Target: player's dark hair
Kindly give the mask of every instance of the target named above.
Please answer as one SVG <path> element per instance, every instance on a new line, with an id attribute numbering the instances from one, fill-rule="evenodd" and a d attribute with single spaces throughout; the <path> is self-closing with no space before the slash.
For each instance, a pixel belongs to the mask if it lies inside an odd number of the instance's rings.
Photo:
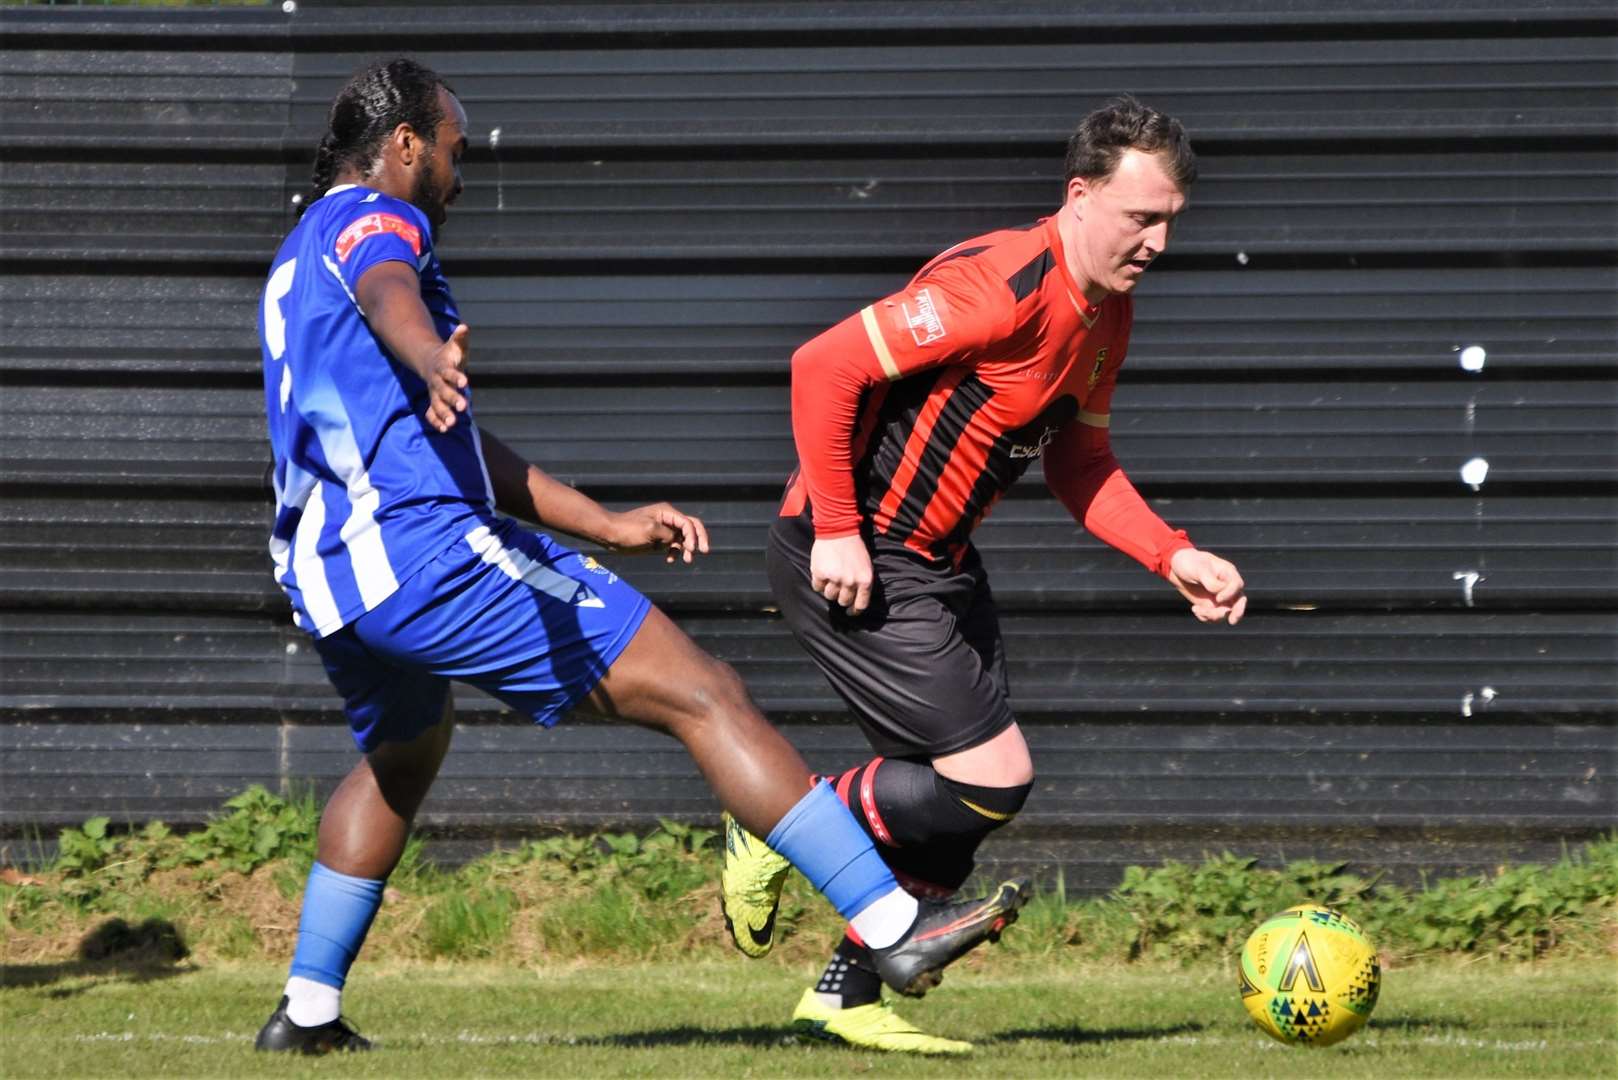
<path id="1" fill-rule="evenodd" d="M 433 70 L 413 60 L 402 58 L 376 62 L 354 74 L 333 101 L 327 116 L 327 129 L 316 152 L 310 189 L 300 204 L 299 215 L 330 188 L 335 175 L 351 165 L 366 173 L 373 165 L 383 143 L 399 124 L 407 124 L 430 145 L 444 116 L 437 89 L 454 90 Z"/>
<path id="2" fill-rule="evenodd" d="M 1197 178 L 1197 159 L 1182 125 L 1172 117 L 1152 109 L 1128 94 L 1113 98 L 1083 118 L 1068 143 L 1065 165 L 1065 182 L 1080 177 L 1090 180 L 1102 180 L 1111 177 L 1125 151 L 1131 149 L 1161 155 L 1168 175 L 1182 191 L 1188 190 Z"/>

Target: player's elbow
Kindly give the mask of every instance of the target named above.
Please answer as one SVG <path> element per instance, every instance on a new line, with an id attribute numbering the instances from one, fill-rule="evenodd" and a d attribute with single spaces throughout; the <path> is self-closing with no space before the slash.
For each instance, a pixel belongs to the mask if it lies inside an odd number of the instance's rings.
<path id="1" fill-rule="evenodd" d="M 835 397 L 840 382 L 836 373 L 825 362 L 823 343 L 815 339 L 798 348 L 793 354 L 791 361 L 790 393 L 795 421 L 825 408 Z"/>
<path id="2" fill-rule="evenodd" d="M 818 361 L 817 339 L 813 339 L 794 351 L 791 358 L 790 367 L 792 381 L 795 386 L 805 385 L 811 380 Z"/>

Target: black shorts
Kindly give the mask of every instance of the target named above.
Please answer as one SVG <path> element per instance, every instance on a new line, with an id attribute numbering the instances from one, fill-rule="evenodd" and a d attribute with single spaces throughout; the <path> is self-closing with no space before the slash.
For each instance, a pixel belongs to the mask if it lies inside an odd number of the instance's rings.
<path id="1" fill-rule="evenodd" d="M 878 548 L 872 559 L 876 582 L 870 607 L 857 617 L 812 590 L 808 566 L 813 533 L 806 514 L 797 518 L 777 518 L 770 533 L 766 563 L 773 594 L 795 636 L 847 704 L 877 753 L 889 757 L 936 757 L 964 750 L 989 740 L 1015 722 L 1009 703 L 1005 653 L 994 602 L 979 557 L 971 548 L 961 570 L 932 567 L 915 554 Z"/>

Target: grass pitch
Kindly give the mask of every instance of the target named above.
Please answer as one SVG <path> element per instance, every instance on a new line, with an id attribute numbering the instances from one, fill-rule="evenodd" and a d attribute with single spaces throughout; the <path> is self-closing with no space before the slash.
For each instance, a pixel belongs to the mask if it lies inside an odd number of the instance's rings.
<path id="1" fill-rule="evenodd" d="M 775 963 L 705 962 L 691 966 L 591 964 L 546 971 L 442 965 L 360 970 L 345 999 L 346 1011 L 379 1046 L 374 1053 L 318 1060 L 255 1054 L 250 1041 L 280 992 L 282 966 L 102 969 L 76 963 L 7 965 L 0 993 L 0 1073 L 9 1078 L 113 1076 L 378 1076 L 695 1077 L 868 1075 L 872 1076 L 1343 1077 L 1618 1077 L 1618 974 L 1610 957 L 1527 964 L 1431 962 L 1386 972 L 1381 1002 L 1368 1028 L 1337 1047 L 1303 1051 L 1274 1044 L 1249 1024 L 1228 972 L 1212 965 L 1191 968 L 1080 966 L 1047 957 L 1001 957 L 956 973 L 923 1002 L 904 1002 L 900 1011 L 928 1030 L 974 1040 L 979 1050 L 969 1059 L 918 1059 L 796 1043 L 787 1026 L 792 1004 L 817 971 Z"/>

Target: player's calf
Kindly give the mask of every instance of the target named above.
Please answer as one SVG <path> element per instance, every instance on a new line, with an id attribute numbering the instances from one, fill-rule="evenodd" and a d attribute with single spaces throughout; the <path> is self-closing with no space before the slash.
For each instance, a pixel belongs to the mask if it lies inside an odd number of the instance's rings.
<path id="1" fill-rule="evenodd" d="M 765 837 L 811 787 L 809 770 L 793 747 L 762 715 L 732 667 L 706 653 L 657 608 L 651 608 L 634 637 L 590 694 L 587 702 L 598 711 L 667 733 L 683 743 L 721 803 L 751 833 Z"/>

